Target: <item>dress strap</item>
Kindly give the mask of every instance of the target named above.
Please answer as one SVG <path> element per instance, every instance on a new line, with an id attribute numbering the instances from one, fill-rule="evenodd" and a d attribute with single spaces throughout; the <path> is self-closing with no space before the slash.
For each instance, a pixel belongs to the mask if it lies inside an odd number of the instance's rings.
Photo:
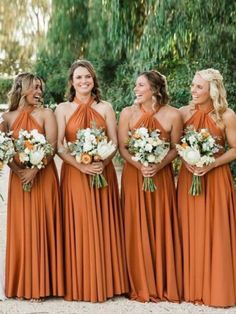
<path id="1" fill-rule="evenodd" d="M 197 105 L 195 107 L 196 110 L 204 114 L 208 114 L 214 110 L 214 106 L 211 104 L 206 107 L 207 108 L 202 109 L 201 106 Z"/>
<path id="2" fill-rule="evenodd" d="M 141 103 L 140 109 L 143 113 L 151 115 L 154 115 L 159 112 L 159 111 L 162 106 L 160 105 L 158 106 L 156 110 L 148 111 L 147 112 L 142 104 Z"/>
<path id="3" fill-rule="evenodd" d="M 75 96 L 73 101 L 77 104 L 81 105 L 79 106 L 91 107 L 91 106 L 94 101 L 94 97 L 91 96 L 88 101 L 84 103 L 82 102 Z"/>

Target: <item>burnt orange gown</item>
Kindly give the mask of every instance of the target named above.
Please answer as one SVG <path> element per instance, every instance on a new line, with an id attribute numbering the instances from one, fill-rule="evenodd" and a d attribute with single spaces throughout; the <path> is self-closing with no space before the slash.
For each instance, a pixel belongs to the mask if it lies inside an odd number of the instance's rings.
<path id="1" fill-rule="evenodd" d="M 7 297 L 16 297 L 29 299 L 34 298 L 36 299 L 49 296 L 64 296 L 63 250 L 62 239 L 62 218 L 59 197 L 59 183 L 54 161 L 51 161 L 45 168 L 39 171 L 34 180 L 31 192 L 23 192 L 22 183 L 16 174 L 11 171 L 9 181 L 7 224 L 6 272 L 6 280 L 5 291 Z M 21 128 L 28 130 L 37 129 L 40 133 L 45 134 L 44 130 L 30 114 L 30 111 L 23 111 L 18 116 L 12 126 L 13 137 L 17 138 Z"/>
<path id="2" fill-rule="evenodd" d="M 178 183 L 178 209 L 180 218 L 183 249 L 184 289 L 184 297 L 185 301 L 201 303 L 212 306 L 226 307 L 231 306 L 236 304 L 236 200 L 232 177 L 228 164 L 213 169 L 201 178 L 203 192 L 198 196 L 192 196 L 188 194 L 192 180 L 192 175 L 183 164 L 180 171 Z M 191 118 L 186 122 L 185 127 L 188 125 L 194 125 L 196 129 L 207 128 L 212 135 L 219 137 L 219 143 L 224 146 L 224 135 L 209 115 L 213 108 L 209 107 L 207 111 L 202 111 L 198 108 Z"/>
<path id="3" fill-rule="evenodd" d="M 121 212 L 119 204 L 118 184 L 114 167 L 112 162 L 107 165 L 103 172 L 108 184 L 105 188 L 98 189 L 90 187 L 90 176 L 81 172 L 74 167 L 64 162 L 62 168 L 61 179 L 61 183 L 64 213 L 65 260 L 66 270 L 65 268 L 66 288 L 65 300 L 78 300 L 96 302 L 102 302 L 115 295 L 119 295 L 127 291 L 127 281 L 125 264 L 123 232 Z M 91 122 L 96 122 L 96 127 L 107 127 L 104 118 L 95 110 L 91 106 L 93 100 L 86 104 L 80 104 L 67 123 L 65 131 L 66 140 L 71 142 L 76 140 L 76 133 L 78 129 L 82 129 L 88 127 L 92 127 Z"/>
<path id="4" fill-rule="evenodd" d="M 177 216 L 176 197 L 172 167 L 170 164 L 166 166 L 153 177 L 157 190 L 154 192 L 146 192 L 142 190 L 143 180 L 142 172 L 126 161 L 122 175 L 122 201 L 125 229 L 125 236 L 126 254 L 130 287 L 130 298 L 142 302 L 167 300 L 175 302 L 180 301 L 182 288 L 182 278 L 181 255 Z M 161 133 L 162 138 L 168 141 L 170 137 L 152 113 L 142 111 L 142 115 L 133 128 L 146 127 L 150 129 L 159 129 Z"/>

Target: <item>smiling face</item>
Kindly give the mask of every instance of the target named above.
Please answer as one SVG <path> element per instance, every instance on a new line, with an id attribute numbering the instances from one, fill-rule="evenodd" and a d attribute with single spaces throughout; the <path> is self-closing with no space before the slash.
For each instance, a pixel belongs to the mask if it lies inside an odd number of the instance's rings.
<path id="1" fill-rule="evenodd" d="M 212 102 L 210 95 L 210 86 L 209 82 L 205 80 L 198 74 L 196 74 L 193 79 L 191 86 L 191 88 L 192 102 L 197 105 L 206 105 Z"/>
<path id="2" fill-rule="evenodd" d="M 29 105 L 36 106 L 41 104 L 42 92 L 42 84 L 40 80 L 39 79 L 35 79 L 26 94 L 25 99 L 26 104 Z"/>
<path id="3" fill-rule="evenodd" d="M 137 78 L 137 79 L 134 90 L 136 96 L 136 100 L 138 103 L 142 103 L 143 104 L 152 101 L 153 92 L 150 84 L 147 78 L 143 75 L 142 75 Z"/>
<path id="4" fill-rule="evenodd" d="M 73 73 L 72 82 L 72 84 L 76 92 L 76 94 L 82 95 L 86 95 L 91 94 L 91 92 L 94 86 L 94 81 L 92 75 L 88 70 L 87 68 L 80 66 L 78 67 L 77 67 Z"/>

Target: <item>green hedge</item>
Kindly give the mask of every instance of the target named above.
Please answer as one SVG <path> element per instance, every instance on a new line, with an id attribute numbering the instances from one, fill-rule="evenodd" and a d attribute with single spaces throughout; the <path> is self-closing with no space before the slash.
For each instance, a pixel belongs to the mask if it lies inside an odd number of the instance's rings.
<path id="1" fill-rule="evenodd" d="M 8 101 L 8 99 L 7 95 L 11 88 L 13 80 L 12 78 L 8 78 L 0 77 L 0 103 L 2 104 L 6 104 Z"/>

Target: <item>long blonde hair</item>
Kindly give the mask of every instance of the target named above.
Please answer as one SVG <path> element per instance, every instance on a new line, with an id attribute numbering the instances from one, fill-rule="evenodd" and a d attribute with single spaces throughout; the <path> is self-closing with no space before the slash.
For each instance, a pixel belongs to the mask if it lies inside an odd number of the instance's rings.
<path id="1" fill-rule="evenodd" d="M 11 89 L 9 93 L 8 92 L 9 104 L 9 111 L 13 111 L 18 109 L 18 107 L 23 107 L 26 103 L 25 99 L 29 92 L 33 86 L 35 80 L 39 80 L 41 83 L 42 92 L 44 88 L 44 84 L 42 80 L 42 79 L 35 75 L 27 72 L 24 72 L 17 75 L 14 81 Z"/>
<path id="2" fill-rule="evenodd" d="M 217 123 L 222 123 L 222 117 L 223 113 L 227 110 L 228 104 L 226 97 L 226 92 L 225 88 L 223 84 L 223 78 L 219 71 L 212 68 L 208 68 L 208 69 L 197 71 L 196 74 L 199 74 L 204 80 L 209 82 L 210 88 L 210 96 L 212 100 L 213 106 L 214 107 L 213 116 L 215 119 Z"/>

